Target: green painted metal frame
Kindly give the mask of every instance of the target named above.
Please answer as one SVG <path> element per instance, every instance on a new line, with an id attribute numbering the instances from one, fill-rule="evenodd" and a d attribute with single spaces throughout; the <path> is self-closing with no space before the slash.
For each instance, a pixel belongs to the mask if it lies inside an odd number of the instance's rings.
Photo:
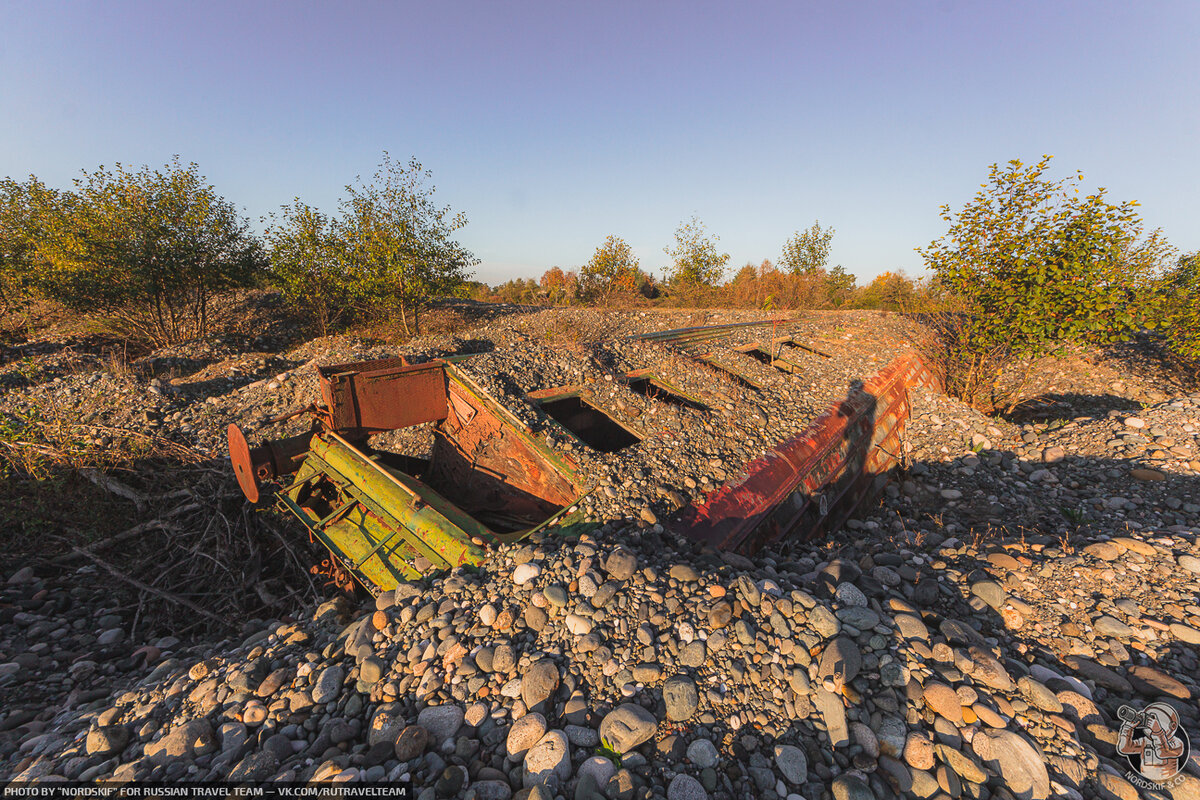
<path id="1" fill-rule="evenodd" d="M 494 531 L 416 477 L 383 465 L 335 432 L 326 430 L 313 435 L 308 451 L 291 484 L 277 494 L 278 505 L 295 515 L 350 576 L 373 593 L 395 588 L 400 582 L 416 579 L 425 574 L 414 565 L 424 558 L 434 571 L 482 563 L 486 555 L 485 545 L 518 541 L 546 528 L 556 527 L 560 536 L 576 536 L 594 526 L 584 521 L 578 504 L 590 491 L 577 496 L 553 515 L 532 528 L 508 533 Z M 574 486 L 578 486 L 578 468 L 537 437 L 510 412 L 486 396 L 471 380 L 447 363 L 446 378 L 482 406 Z M 331 510 L 323 514 L 310 502 L 314 492 L 320 492 Z"/>

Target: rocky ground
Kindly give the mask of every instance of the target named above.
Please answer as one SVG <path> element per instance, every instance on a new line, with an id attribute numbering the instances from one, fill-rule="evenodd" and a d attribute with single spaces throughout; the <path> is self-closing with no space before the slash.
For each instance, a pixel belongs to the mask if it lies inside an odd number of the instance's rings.
<path id="1" fill-rule="evenodd" d="M 896 350 L 897 320 L 867 313 L 806 315 L 795 331 L 835 358 L 809 355 L 798 377 L 752 362 L 742 367 L 766 386 L 759 392 L 694 371 L 656 346 L 627 342 L 590 347 L 589 326 L 622 333 L 736 320 L 739 316 L 569 311 L 492 317 L 464 332 L 418 340 L 398 350 L 410 354 L 480 353 L 463 364 L 495 393 L 593 381 L 634 366 L 668 370 L 675 385 L 762 409 L 764 420 L 680 408 L 660 412 L 668 454 L 644 444 L 638 475 L 616 469 L 633 454 L 575 454 L 608 483 L 590 511 L 604 524 L 579 540 L 563 541 L 550 532 L 498 550 L 482 570 L 463 570 L 368 600 L 339 597 L 294 613 L 263 613 L 217 641 L 131 631 L 129 612 L 93 564 L 73 571 L 10 563 L 0 595 L 0 777 L 141 780 L 151 778 L 357 781 L 408 778 L 423 797 L 665 798 L 1200 797 L 1200 762 L 1193 756 L 1176 784 L 1161 792 L 1136 787 L 1116 746 L 1119 707 L 1161 701 L 1172 705 L 1193 741 L 1200 735 L 1200 397 L 1153 371 L 1152 359 L 1125 370 L 1127 353 L 1089 353 L 1044 365 L 1034 385 L 1039 399 L 1004 419 L 984 416 L 934 391 L 917 390 L 905 445 L 905 469 L 880 500 L 827 542 L 786 542 L 751 559 L 699 549 L 663 528 L 678 501 L 694 498 L 843 394 L 849 380 L 878 371 Z M 200 452 L 219 452 L 219 435 L 230 420 L 259 430 L 263 419 L 308 401 L 314 364 L 393 355 L 397 347 L 340 339 L 274 344 L 262 354 L 152 355 L 197 360 L 178 375 L 64 368 L 9 382 L 0 404 L 11 413 L 59 399 L 110 429 L 148 431 Z M 652 406 L 613 391 L 613 406 L 637 426 Z M 269 436 L 285 436 L 293 422 L 261 428 Z"/>

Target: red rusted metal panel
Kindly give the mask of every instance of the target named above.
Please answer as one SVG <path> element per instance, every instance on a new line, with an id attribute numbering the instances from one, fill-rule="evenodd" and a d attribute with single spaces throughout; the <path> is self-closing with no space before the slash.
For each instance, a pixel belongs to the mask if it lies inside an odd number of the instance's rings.
<path id="1" fill-rule="evenodd" d="M 356 364 L 336 365 L 319 368 L 318 372 L 324 404 L 323 419 L 331 429 L 344 432 L 382 432 L 445 419 L 447 415 L 448 390 L 443 361 L 435 361 L 424 364 L 410 365 L 403 359 L 387 359 Z"/>
<path id="2" fill-rule="evenodd" d="M 788 534 L 815 538 L 838 528 L 866 498 L 875 495 L 886 482 L 886 474 L 900 458 L 901 436 L 910 412 L 908 390 L 915 385 L 936 385 L 936 379 L 914 354 L 900 356 L 868 382 L 852 387 L 845 398 L 818 417 L 804 432 L 783 442 L 746 467 L 744 474 L 709 495 L 702 504 L 690 506 L 680 517 L 678 528 L 697 540 L 714 547 L 750 554 Z"/>
<path id="3" fill-rule="evenodd" d="M 548 458 L 552 452 L 502 419 L 491 405 L 462 384 L 451 380 L 449 387 L 451 400 L 449 416 L 435 431 L 433 450 L 428 481 L 435 485 L 454 488 L 454 500 L 466 511 L 491 523 L 510 522 L 512 528 L 527 528 L 572 502 L 578 494 L 566 471 Z"/>

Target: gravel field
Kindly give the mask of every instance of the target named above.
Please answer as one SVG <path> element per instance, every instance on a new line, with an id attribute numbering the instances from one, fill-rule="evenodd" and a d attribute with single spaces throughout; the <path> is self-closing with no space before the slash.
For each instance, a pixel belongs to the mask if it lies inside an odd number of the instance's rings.
<path id="1" fill-rule="evenodd" d="M 0 413 L 62 415 L 100 449 L 131 435 L 159 437 L 213 459 L 223 458 L 224 426 L 235 421 L 257 437 L 278 438 L 304 429 L 303 421 L 263 422 L 315 399 L 315 365 L 403 355 L 413 358 L 475 353 L 459 366 L 598 482 L 586 510 L 601 524 L 579 540 L 562 541 L 551 530 L 497 550 L 481 570 L 461 570 L 369 599 L 341 598 L 236 623 L 234 630 L 201 641 L 134 626 L 101 569 L 9 564 L 0 586 L 0 779 L 410 780 L 420 797 L 702 800 L 706 798 L 1200 798 L 1199 751 L 1163 789 L 1145 789 L 1118 748 L 1120 707 L 1167 703 L 1194 743 L 1200 732 L 1200 398 L 1156 370 L 1142 349 L 1080 354 L 1042 365 L 1032 384 L 1038 399 L 1005 418 L 985 416 L 937 392 L 914 389 L 903 470 L 876 502 L 825 542 L 784 542 L 751 558 L 704 550 L 661 524 L 846 394 L 850 381 L 872 376 L 904 349 L 898 317 L 868 312 L 805 313 L 785 331 L 832 358 L 788 348 L 801 372 L 789 375 L 729 349 L 761 335 L 745 329 L 720 347 L 757 390 L 687 359 L 679 348 L 620 338 L 651 330 L 752 320 L 748 313 L 508 309 L 459 332 L 422 337 L 398 349 L 343 337 L 302 342 L 282 328 L 248 354 L 235 342 L 155 352 L 150 370 L 108 368 L 101 357 L 31 344 L 0 371 Z M 520 397 L 524 391 L 580 385 L 645 440 L 615 453 L 596 453 L 572 440 Z M 644 367 L 705 404 L 705 410 L 670 406 L 632 392 L 613 377 Z M 417 455 L 428 437 L 418 430 L 388 443 Z"/>

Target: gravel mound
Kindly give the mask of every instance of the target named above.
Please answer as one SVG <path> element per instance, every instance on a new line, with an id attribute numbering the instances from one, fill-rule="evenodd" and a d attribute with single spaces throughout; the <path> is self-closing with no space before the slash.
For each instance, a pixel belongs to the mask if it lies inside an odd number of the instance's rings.
<path id="1" fill-rule="evenodd" d="M 814 319 L 811 341 L 836 357 L 812 356 L 805 381 L 758 364 L 766 389 L 755 397 L 735 382 L 717 387 L 739 411 L 755 402 L 767 418 L 707 416 L 688 408 L 656 412 L 657 443 L 606 455 L 574 451 L 603 487 L 590 511 L 605 524 L 573 541 L 552 534 L 497 549 L 483 567 L 403 586 L 372 601 L 330 600 L 294 618 L 250 620 L 236 638 L 189 647 L 169 639 L 129 642 L 120 610 L 97 624 L 89 577 L 7 573 L 0 608 L 0 774 L 11 778 L 317 780 L 411 779 L 421 798 L 633 798 L 1138 797 L 1116 748 L 1120 706 L 1168 702 L 1195 742 L 1200 731 L 1200 454 L 1200 396 L 1173 396 L 1152 404 L 1020 424 L 983 416 L 937 393 L 916 389 L 901 478 L 842 531 L 820 543 L 785 542 L 752 558 L 704 550 L 662 528 L 674 502 L 695 497 L 842 395 L 849 380 L 875 373 L 889 358 L 886 330 L 861 335 L 832 317 Z M 504 335 L 470 334 L 495 345 L 462 364 L 498 398 L 551 385 L 604 384 L 613 371 L 652 366 L 681 388 L 712 393 L 715 386 L 669 348 L 635 342 L 554 345 L 531 314 L 502 320 Z M 304 399 L 308 368 L 240 394 Z M 1193 759 L 1172 790 L 1174 797 L 1198 797 L 1200 769 Z M 349 343 L 323 363 L 389 354 Z M 613 387 L 612 399 L 644 418 L 651 407 Z M 618 317 L 623 330 L 670 327 L 632 314 Z M 49 706 L 24 696 L 55 674 Z"/>

